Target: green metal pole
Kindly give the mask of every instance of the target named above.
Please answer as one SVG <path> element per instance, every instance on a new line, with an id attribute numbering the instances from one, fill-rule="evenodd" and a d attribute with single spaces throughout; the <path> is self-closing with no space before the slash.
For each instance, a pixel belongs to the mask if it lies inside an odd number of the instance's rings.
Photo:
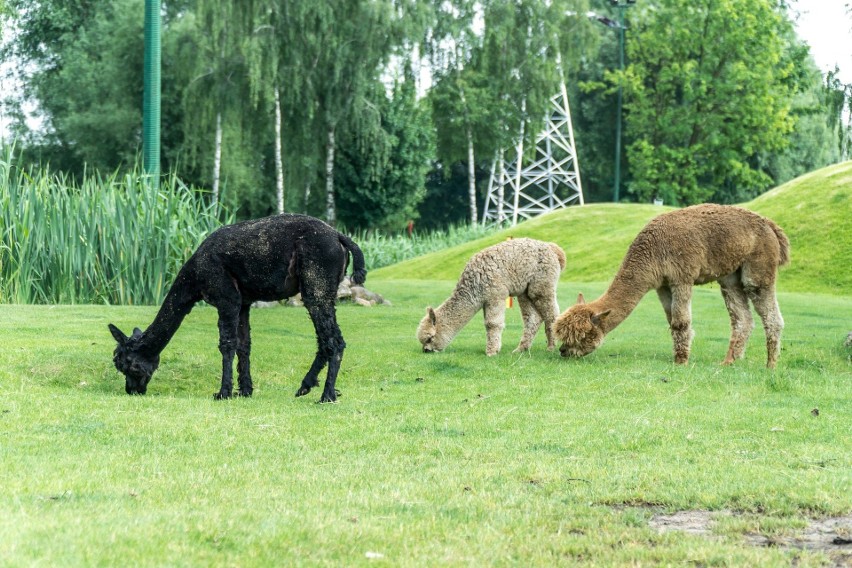
<path id="1" fill-rule="evenodd" d="M 149 181 L 155 189 L 159 189 L 160 173 L 160 122 L 161 64 L 160 14 L 160 0 L 145 0 L 144 40 L 145 48 L 144 60 L 143 121 L 143 170 L 149 177 Z"/>
<path id="2" fill-rule="evenodd" d="M 622 89 L 620 80 L 617 95 L 616 139 L 615 149 L 614 203 L 619 201 L 621 169 L 621 148 L 622 126 Z M 619 69 L 623 74 L 624 66 L 624 11 L 627 5 L 618 5 L 617 7 L 619 14 L 619 26 L 618 30 L 619 38 Z"/>

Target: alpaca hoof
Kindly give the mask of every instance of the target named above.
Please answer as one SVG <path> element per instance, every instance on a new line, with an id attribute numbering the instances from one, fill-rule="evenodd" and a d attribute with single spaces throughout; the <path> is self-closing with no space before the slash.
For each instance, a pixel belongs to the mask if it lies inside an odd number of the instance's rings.
<path id="1" fill-rule="evenodd" d="M 295 395 L 297 397 L 299 397 L 307 395 L 311 390 L 311 388 L 309 387 L 301 386 L 297 391 Z"/>
<path id="2" fill-rule="evenodd" d="M 330 395 L 324 391 L 322 398 L 317 402 L 321 404 L 328 403 L 337 403 L 337 397 L 341 396 L 340 390 L 334 389 L 332 394 Z"/>
<path id="3" fill-rule="evenodd" d="M 251 390 L 240 390 L 238 394 L 238 396 L 248 398 L 252 397 L 253 391 Z"/>
<path id="4" fill-rule="evenodd" d="M 513 350 L 512 354 L 524 353 L 528 351 L 529 351 L 529 347 L 522 347 L 520 346 Z"/>
<path id="5" fill-rule="evenodd" d="M 232 393 L 230 393 L 221 391 L 219 392 L 214 394 L 213 398 L 216 400 L 230 399 L 232 397 Z"/>
<path id="6" fill-rule="evenodd" d="M 723 366 L 729 366 L 733 364 L 734 363 L 734 359 L 732 358 L 727 358 L 721 362 L 720 365 Z"/>

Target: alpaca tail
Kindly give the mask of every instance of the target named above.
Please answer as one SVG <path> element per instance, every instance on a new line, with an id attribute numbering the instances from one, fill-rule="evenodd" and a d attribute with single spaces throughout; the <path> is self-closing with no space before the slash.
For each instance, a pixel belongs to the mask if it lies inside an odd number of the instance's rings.
<path id="1" fill-rule="evenodd" d="M 560 267 L 561 271 L 565 269 L 566 265 L 566 256 L 564 252 L 561 247 L 560 247 L 554 243 L 550 242 L 548 244 L 556 256 L 558 260 Z"/>
<path id="2" fill-rule="evenodd" d="M 779 243 L 780 252 L 779 263 L 779 267 L 788 264 L 790 260 L 790 246 L 789 239 L 780 227 L 772 221 L 767 219 L 769 225 L 773 231 Z"/>
<path id="3" fill-rule="evenodd" d="M 343 247 L 351 254 L 353 262 L 353 270 L 351 279 L 354 284 L 363 284 L 366 279 L 367 272 L 365 268 L 365 261 L 363 253 L 357 244 L 345 235 L 339 233 L 339 240 Z"/>

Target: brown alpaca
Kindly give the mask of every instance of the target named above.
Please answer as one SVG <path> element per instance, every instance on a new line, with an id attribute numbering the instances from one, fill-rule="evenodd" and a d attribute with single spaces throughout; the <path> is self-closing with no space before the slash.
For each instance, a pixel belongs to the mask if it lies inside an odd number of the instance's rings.
<path id="1" fill-rule="evenodd" d="M 564 343 L 559 350 L 563 356 L 582 357 L 598 348 L 606 335 L 625 319 L 649 290 L 655 289 L 664 308 L 673 339 L 675 364 L 688 363 L 693 332 L 691 325 L 691 297 L 693 285 L 718 281 L 730 317 L 732 330 L 729 348 L 723 364 L 730 364 L 744 355 L 746 344 L 754 325 L 748 302 L 750 300 L 763 322 L 767 347 L 767 367 L 774 368 L 779 355 L 781 334 L 784 324 L 776 299 L 775 284 L 778 267 L 789 262 L 789 241 L 781 229 L 772 221 L 739 207 L 706 204 L 686 208 L 657 216 L 641 231 L 631 245 L 611 285 L 600 298 L 587 304 L 580 293 L 577 303 L 558 317 L 555 324 L 556 335 Z"/>
<path id="2" fill-rule="evenodd" d="M 559 312 L 556 296 L 556 287 L 560 273 L 565 267 L 565 254 L 557 245 L 527 238 L 520 238 L 505 241 L 487 248 L 474 255 L 466 265 L 451 296 L 436 309 L 429 307 L 417 330 L 417 336 L 425 352 L 442 351 L 479 310 L 483 310 L 487 335 L 486 355 L 497 355 L 501 348 L 501 337 L 505 320 L 506 298 L 510 296 L 517 297 L 524 323 L 524 331 L 516 352 L 528 350 L 541 324 L 544 322 L 549 351 L 555 346 L 552 324 Z"/>

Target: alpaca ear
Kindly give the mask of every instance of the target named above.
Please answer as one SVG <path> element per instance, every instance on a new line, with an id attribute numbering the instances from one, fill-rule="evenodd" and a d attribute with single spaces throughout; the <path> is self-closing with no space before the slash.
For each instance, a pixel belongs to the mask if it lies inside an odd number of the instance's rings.
<path id="1" fill-rule="evenodd" d="M 112 335 L 119 345 L 124 344 L 128 339 L 126 335 L 114 325 L 110 323 L 108 327 Z"/>
<path id="2" fill-rule="evenodd" d="M 603 321 L 607 318 L 611 311 L 611 308 L 597 314 L 593 314 L 591 317 L 591 322 L 596 326 L 600 326 Z"/>
<path id="3" fill-rule="evenodd" d="M 429 317 L 431 323 L 434 327 L 436 324 L 437 318 L 433 308 L 429 307 L 427 309 L 427 313 Z"/>
<path id="4" fill-rule="evenodd" d="M 135 339 L 141 337 L 142 333 L 142 331 L 137 327 L 136 326 L 133 330 L 131 338 Z"/>
<path id="5" fill-rule="evenodd" d="M 582 293 L 579 293 L 577 299 L 577 304 L 584 304 L 586 303 L 584 297 Z"/>

